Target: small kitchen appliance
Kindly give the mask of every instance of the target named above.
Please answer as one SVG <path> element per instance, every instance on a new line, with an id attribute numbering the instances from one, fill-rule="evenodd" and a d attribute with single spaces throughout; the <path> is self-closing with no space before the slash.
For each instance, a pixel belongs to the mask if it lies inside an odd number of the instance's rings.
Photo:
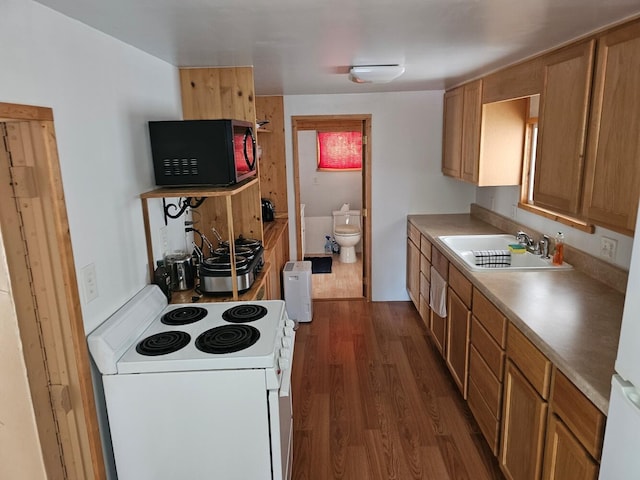
<path id="1" fill-rule="evenodd" d="M 165 297 L 157 286 L 151 285 L 143 289 L 87 337 L 89 350 L 101 374 L 118 480 L 165 480 L 207 478 L 267 480 L 287 480 L 291 478 L 292 450 L 292 410 L 290 383 L 295 339 L 294 322 L 288 319 L 283 301 L 225 302 L 168 305 Z"/>
<path id="2" fill-rule="evenodd" d="M 312 262 L 308 261 L 292 261 L 286 263 L 283 270 L 283 279 L 284 295 L 287 313 L 290 319 L 299 322 L 310 322 L 313 316 L 312 301 Z"/>
<path id="3" fill-rule="evenodd" d="M 149 130 L 156 185 L 163 186 L 229 186 L 256 175 L 256 143 L 253 131 L 254 125 L 250 122 L 226 119 L 213 120 L 149 121 Z"/>
<path id="4" fill-rule="evenodd" d="M 263 222 L 269 222 L 274 221 L 275 217 L 275 209 L 273 204 L 270 200 L 263 198 L 262 201 L 262 218 Z"/>

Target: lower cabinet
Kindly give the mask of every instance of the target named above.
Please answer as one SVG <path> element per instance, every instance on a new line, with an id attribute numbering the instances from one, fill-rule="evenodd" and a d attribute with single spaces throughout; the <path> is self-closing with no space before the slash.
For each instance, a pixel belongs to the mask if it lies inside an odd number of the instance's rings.
<path id="1" fill-rule="evenodd" d="M 407 239 L 407 264 L 406 269 L 407 279 L 407 289 L 409 296 L 417 309 L 419 309 L 419 297 L 420 275 L 420 251 L 419 246 L 416 245 L 410 236 Z M 410 227 L 416 228 L 414 227 L 410 225 Z"/>
<path id="2" fill-rule="evenodd" d="M 546 445 L 544 466 L 544 480 L 597 480 L 598 466 L 581 444 L 557 415 L 552 414 L 549 420 Z"/>
<path id="3" fill-rule="evenodd" d="M 465 399 L 467 398 L 467 380 L 469 349 L 469 337 L 471 313 L 465 304 L 450 286 L 448 289 L 448 325 L 446 339 L 446 363 L 455 382 Z"/>
<path id="4" fill-rule="evenodd" d="M 288 222 L 283 225 L 277 225 L 274 223 L 266 238 L 264 254 L 264 262 L 270 264 L 270 269 L 267 275 L 265 285 L 266 292 L 265 295 L 268 300 L 283 299 L 282 282 L 282 271 L 286 263 L 289 259 L 289 245 Z M 284 223 L 280 219 L 277 223 Z"/>
<path id="5" fill-rule="evenodd" d="M 511 480 L 539 480 L 541 473 L 548 405 L 511 361 L 507 361 L 504 386 L 502 431 L 500 455 L 499 459 L 502 470 L 506 477 Z"/>

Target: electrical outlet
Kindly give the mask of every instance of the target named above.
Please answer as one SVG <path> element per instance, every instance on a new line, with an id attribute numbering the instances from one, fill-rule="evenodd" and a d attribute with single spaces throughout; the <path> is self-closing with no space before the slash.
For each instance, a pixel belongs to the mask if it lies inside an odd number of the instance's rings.
<path id="1" fill-rule="evenodd" d="M 96 271 L 94 262 L 82 268 L 83 287 L 86 301 L 88 303 L 98 298 L 98 291 Z"/>
<path id="2" fill-rule="evenodd" d="M 605 258 L 609 260 L 614 261 L 616 256 L 617 246 L 617 240 L 602 236 L 601 239 L 600 255 Z"/>

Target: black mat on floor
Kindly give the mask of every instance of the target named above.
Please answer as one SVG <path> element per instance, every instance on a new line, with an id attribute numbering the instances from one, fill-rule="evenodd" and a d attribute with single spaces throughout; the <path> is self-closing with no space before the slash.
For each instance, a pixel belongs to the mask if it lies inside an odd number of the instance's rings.
<path id="1" fill-rule="evenodd" d="M 312 274 L 331 273 L 332 269 L 332 257 L 305 257 L 304 260 L 312 262 Z"/>

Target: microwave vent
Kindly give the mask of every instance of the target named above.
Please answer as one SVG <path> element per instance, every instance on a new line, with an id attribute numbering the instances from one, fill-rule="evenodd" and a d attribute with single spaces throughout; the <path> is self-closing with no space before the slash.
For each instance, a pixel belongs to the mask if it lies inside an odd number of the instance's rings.
<path id="1" fill-rule="evenodd" d="M 198 176 L 198 158 L 173 158 L 171 159 L 163 159 L 163 168 L 164 176 Z"/>

